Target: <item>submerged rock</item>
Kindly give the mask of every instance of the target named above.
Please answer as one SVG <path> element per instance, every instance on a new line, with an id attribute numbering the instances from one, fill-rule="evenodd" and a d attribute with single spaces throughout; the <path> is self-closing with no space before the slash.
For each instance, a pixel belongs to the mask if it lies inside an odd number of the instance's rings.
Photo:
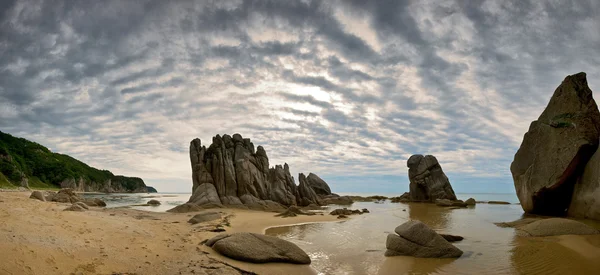
<path id="1" fill-rule="evenodd" d="M 415 201 L 428 201 L 433 202 L 437 199 L 457 200 L 455 194 L 446 175 L 444 173 L 437 159 L 433 156 L 429 155 L 425 156 L 421 155 L 412 155 L 407 162 L 409 169 L 410 190 L 409 195 L 410 200 Z"/>
<path id="2" fill-rule="evenodd" d="M 395 229 L 395 234 L 389 234 L 387 238 L 386 245 L 387 250 L 384 256 L 411 256 L 425 258 L 457 258 L 461 256 L 463 252 L 451 244 L 443 237 L 419 221 L 411 220 L 399 226 Z"/>
<path id="3" fill-rule="evenodd" d="M 491 204 L 497 204 L 506 205 L 510 205 L 511 203 L 503 201 L 489 201 L 486 203 Z"/>
<path id="4" fill-rule="evenodd" d="M 464 238 L 461 236 L 446 234 L 438 234 L 441 236 L 447 241 L 450 242 L 455 242 L 463 240 Z"/>
<path id="5" fill-rule="evenodd" d="M 585 72 L 567 76 L 556 90 L 545 109 L 536 121 L 532 122 L 511 165 L 511 170 L 517 195 L 524 211 L 528 213 L 563 216 L 572 204 L 576 208 L 569 213 L 576 216 L 581 209 L 578 205 L 597 186 L 587 189 L 586 184 L 595 184 L 596 181 L 579 181 L 586 165 L 598 147 L 600 134 L 600 113 L 588 86 Z M 579 192 L 574 196 L 574 189 L 587 191 Z"/>
<path id="6" fill-rule="evenodd" d="M 311 259 L 307 254 L 295 244 L 278 238 L 261 234 L 242 232 L 243 233 L 225 234 L 219 235 L 207 241 L 205 245 L 212 247 L 217 252 L 227 257 L 237 260 L 255 263 L 284 262 L 298 264 L 311 264 Z"/>
<path id="7" fill-rule="evenodd" d="M 600 234 L 598 230 L 583 223 L 574 220 L 559 218 L 549 218 L 535 221 L 517 227 L 517 234 L 521 236 L 531 236 L 536 237 L 562 235 L 587 235 Z"/>
<path id="8" fill-rule="evenodd" d="M 161 205 L 160 201 L 153 199 L 151 200 L 150 200 L 146 203 L 149 205 L 156 206 Z"/>
<path id="9" fill-rule="evenodd" d="M 441 199 L 437 199 L 436 201 L 435 199 L 435 204 L 439 206 L 446 207 L 458 207 L 460 208 L 467 207 L 467 204 L 461 200 L 455 200 Z"/>

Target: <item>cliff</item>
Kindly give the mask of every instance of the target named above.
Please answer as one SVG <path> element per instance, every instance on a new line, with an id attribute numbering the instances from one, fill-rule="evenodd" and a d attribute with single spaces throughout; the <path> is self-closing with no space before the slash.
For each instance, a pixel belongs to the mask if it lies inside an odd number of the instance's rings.
<path id="1" fill-rule="evenodd" d="M 117 176 L 106 170 L 99 170 L 69 156 L 52 152 L 47 148 L 39 144 L 22 138 L 18 138 L 0 131 L 0 178 L 5 179 L 4 183 L 16 186 L 39 188 L 72 188 L 77 191 L 117 193 L 146 193 L 147 189 L 142 179 L 133 177 Z"/>

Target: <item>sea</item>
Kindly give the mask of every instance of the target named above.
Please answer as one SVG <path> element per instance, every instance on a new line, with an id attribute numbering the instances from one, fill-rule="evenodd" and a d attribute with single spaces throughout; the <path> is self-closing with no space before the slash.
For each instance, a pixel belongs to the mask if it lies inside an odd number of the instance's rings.
<path id="1" fill-rule="evenodd" d="M 524 213 L 515 194 L 456 194 L 459 199 L 473 198 L 478 201 L 506 201 L 512 204 L 502 205 L 479 203 L 474 207 L 462 209 L 450 209 L 423 203 L 392 203 L 388 201 L 376 202 L 356 202 L 349 208 L 356 209 L 367 208 L 371 213 L 356 216 L 350 219 L 335 222 L 300 224 L 265 229 L 265 234 L 279 237 L 295 243 L 310 255 L 312 262 L 311 267 L 319 274 L 522 274 L 600 274 L 600 236 L 578 236 L 531 238 L 517 237 L 513 228 L 500 228 L 493 223 L 514 221 L 523 217 Z M 463 236 L 464 240 L 453 244 L 465 252 L 459 259 L 428 259 L 400 256 L 384 258 L 386 236 L 394 233 L 395 227 L 409 220 L 419 220 L 440 233 Z M 141 210 L 163 212 L 175 206 L 186 202 L 191 194 L 161 193 L 151 194 L 105 194 L 85 195 L 91 197 L 99 197 L 107 202 L 107 207 L 121 207 L 143 204 L 153 198 L 163 203 L 159 206 L 131 206 L 129 207 Z M 583 221 L 593 226 L 600 229 L 600 223 Z M 347 206 L 330 205 L 328 210 Z M 342 194 L 340 195 L 370 195 L 372 194 Z"/>

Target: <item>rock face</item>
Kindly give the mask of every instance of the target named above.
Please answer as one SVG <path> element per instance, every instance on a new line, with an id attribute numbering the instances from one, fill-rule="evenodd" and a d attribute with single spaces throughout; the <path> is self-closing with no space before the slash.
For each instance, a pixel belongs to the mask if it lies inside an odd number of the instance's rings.
<path id="1" fill-rule="evenodd" d="M 310 264 L 311 260 L 307 254 L 295 244 L 275 237 L 260 234 L 241 232 L 243 233 L 225 234 L 221 234 L 207 241 L 206 245 L 211 247 L 220 254 L 230 258 L 242 261 L 256 263 L 283 262 L 298 264 Z"/>
<path id="2" fill-rule="evenodd" d="M 511 165 L 511 170 L 517 194 L 524 212 L 548 215 L 565 215 L 568 209 L 572 207 L 568 214 L 579 216 L 584 216 L 588 213 L 598 210 L 592 194 L 597 191 L 597 178 L 582 177 L 586 165 L 598 147 L 600 132 L 600 113 L 588 86 L 585 72 L 567 76 L 555 91 L 546 108 L 536 121 L 532 122 Z M 592 163 L 587 171 L 588 175 L 594 177 L 594 170 L 598 168 Z"/>
<path id="3" fill-rule="evenodd" d="M 441 199 L 456 200 L 455 194 L 446 175 L 444 173 L 437 159 L 433 156 L 429 155 L 425 156 L 421 155 L 413 155 L 408 159 L 407 164 L 409 170 L 410 190 L 409 195 L 411 201 L 424 201 L 435 202 L 436 199 Z"/>
<path id="4" fill-rule="evenodd" d="M 190 144 L 190 155 L 193 182 L 192 195 L 186 206 L 177 207 L 176 211 L 178 212 L 204 205 L 228 205 L 234 207 L 276 211 L 283 210 L 292 205 L 305 206 L 312 204 L 319 205 L 323 204 L 321 197 L 327 196 L 340 197 L 332 193 L 327 183 L 312 173 L 307 177 L 299 173 L 299 186 L 296 186 L 287 163 L 269 168 L 269 161 L 266 152 L 262 146 L 255 147 L 251 140 L 238 134 L 232 136 L 226 135 L 213 137 L 211 145 L 207 148 L 203 146 L 200 139 L 194 139 Z"/>
<path id="5" fill-rule="evenodd" d="M 581 176 L 575 185 L 570 205 L 568 209 L 568 215 L 574 217 L 600 220 L 600 147 L 594 154 L 585 167 Z"/>
<path id="6" fill-rule="evenodd" d="M 389 234 L 387 238 L 386 245 L 387 250 L 384 256 L 411 256 L 425 258 L 457 258 L 461 256 L 463 252 L 450 243 L 443 237 L 419 221 L 411 220 L 397 227 L 394 231 L 399 235 Z"/>

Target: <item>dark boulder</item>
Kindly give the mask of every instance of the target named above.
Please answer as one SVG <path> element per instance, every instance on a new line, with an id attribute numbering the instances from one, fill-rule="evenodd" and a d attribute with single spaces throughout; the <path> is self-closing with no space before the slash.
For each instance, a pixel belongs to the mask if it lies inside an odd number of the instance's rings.
<path id="1" fill-rule="evenodd" d="M 429 155 L 425 156 L 421 155 L 412 155 L 407 162 L 409 169 L 410 190 L 409 195 L 411 201 L 426 201 L 433 202 L 437 199 L 457 200 L 455 194 L 446 175 L 444 173 L 437 159 L 433 156 Z"/>

